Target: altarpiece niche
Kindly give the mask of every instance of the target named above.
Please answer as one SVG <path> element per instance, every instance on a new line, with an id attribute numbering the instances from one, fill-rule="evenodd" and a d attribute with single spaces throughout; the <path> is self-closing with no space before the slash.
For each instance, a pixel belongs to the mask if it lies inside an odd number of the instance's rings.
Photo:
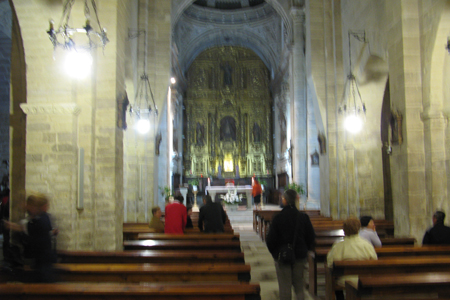
<path id="1" fill-rule="evenodd" d="M 202 53 L 194 60 L 187 73 L 188 85 L 184 102 L 186 108 L 183 147 L 185 152 L 183 164 L 185 176 L 190 177 L 203 175 L 207 176 L 227 178 L 272 175 L 273 169 L 272 101 L 269 88 L 269 71 L 263 62 L 253 51 L 246 48 L 226 46 L 208 49 Z"/>

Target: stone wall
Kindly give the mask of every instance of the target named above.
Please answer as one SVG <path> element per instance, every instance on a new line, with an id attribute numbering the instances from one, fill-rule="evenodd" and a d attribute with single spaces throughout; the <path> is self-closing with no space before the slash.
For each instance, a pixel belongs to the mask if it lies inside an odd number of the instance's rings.
<path id="1" fill-rule="evenodd" d="M 47 194 L 51 200 L 50 212 L 55 216 L 60 232 L 58 247 L 62 249 L 82 249 L 115 250 L 122 248 L 123 192 L 122 130 L 117 127 L 117 104 L 124 94 L 124 73 L 125 59 L 124 44 L 128 35 L 126 23 L 129 9 L 127 1 L 97 1 L 99 16 L 103 27 L 107 28 L 110 41 L 103 52 L 100 47 L 93 51 L 94 66 L 92 74 L 85 80 L 70 79 L 61 69 L 62 60 L 65 53 L 60 48 L 54 52 L 44 30 L 35 24 L 46 24 L 49 17 L 59 19 L 62 9 L 61 4 L 37 1 L 14 1 L 22 34 L 27 65 L 26 79 L 27 85 L 27 103 L 20 107 L 27 114 L 26 157 L 26 192 L 35 191 Z M 78 205 L 78 151 L 84 148 L 84 207 Z M 71 17 L 74 26 L 82 26 L 85 22 L 83 14 L 83 4 L 75 1 Z"/>
<path id="2" fill-rule="evenodd" d="M 143 136 L 134 130 L 135 119 L 127 112 L 127 119 L 128 127 L 124 134 L 124 178 L 125 192 L 124 196 L 125 212 L 125 221 L 130 222 L 148 222 L 151 218 L 151 208 L 156 205 L 164 207 L 164 201 L 157 186 L 168 186 L 170 182 L 168 174 L 163 174 L 163 170 L 169 170 L 167 166 L 167 160 L 168 150 L 163 146 L 167 144 L 168 133 L 164 114 L 165 114 L 171 67 L 170 60 L 171 24 L 170 19 L 171 1 L 154 0 L 146 1 L 141 0 L 134 2 L 136 6 L 135 26 L 133 28 L 147 31 L 147 55 L 146 59 L 147 69 L 143 71 L 144 59 L 144 54 L 145 33 L 141 33 L 136 39 L 137 46 L 132 48 L 128 63 L 137 65 L 136 72 L 127 74 L 127 82 L 133 85 L 126 87 L 130 103 L 133 107 L 135 99 L 135 95 L 141 76 L 144 71 L 148 74 L 150 84 L 159 114 L 150 116 L 151 126 L 150 131 Z M 159 132 L 163 138 L 162 142 L 159 148 L 160 154 L 156 156 L 155 147 L 156 137 Z M 157 168 L 160 161 L 165 162 L 163 168 Z M 154 112 L 153 102 L 150 97 L 150 103 Z M 130 39 L 129 43 L 134 41 Z"/>

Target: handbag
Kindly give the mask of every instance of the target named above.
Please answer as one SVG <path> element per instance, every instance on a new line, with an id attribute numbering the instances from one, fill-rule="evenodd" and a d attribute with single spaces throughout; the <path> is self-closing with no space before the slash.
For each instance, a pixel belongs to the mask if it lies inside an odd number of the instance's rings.
<path id="1" fill-rule="evenodd" d="M 298 215 L 297 218 L 294 236 L 292 245 L 290 243 L 282 245 L 279 249 L 278 260 L 279 263 L 286 264 L 291 264 L 291 265 L 295 263 L 295 242 L 297 237 L 299 221 Z"/>

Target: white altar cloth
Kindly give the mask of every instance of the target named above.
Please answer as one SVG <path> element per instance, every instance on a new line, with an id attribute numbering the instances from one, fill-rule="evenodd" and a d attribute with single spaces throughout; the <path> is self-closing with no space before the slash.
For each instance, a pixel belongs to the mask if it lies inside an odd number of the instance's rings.
<path id="1" fill-rule="evenodd" d="M 244 185 L 246 186 L 206 186 L 205 190 L 211 197 L 214 202 L 215 198 L 215 197 L 217 193 L 228 193 L 228 191 L 235 190 L 239 193 L 244 193 L 246 194 L 247 202 L 247 207 L 251 209 L 252 205 L 252 186 L 248 185 Z"/>

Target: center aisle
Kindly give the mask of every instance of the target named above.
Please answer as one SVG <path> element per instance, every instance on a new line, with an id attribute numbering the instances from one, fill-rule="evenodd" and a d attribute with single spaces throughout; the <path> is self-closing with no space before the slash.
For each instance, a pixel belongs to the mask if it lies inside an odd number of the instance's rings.
<path id="1" fill-rule="evenodd" d="M 278 300 L 279 296 L 277 278 L 273 260 L 265 244 L 253 230 L 253 212 L 250 210 L 243 211 L 227 210 L 227 213 L 234 231 L 236 233 L 240 234 L 241 247 L 245 257 L 245 262 L 251 265 L 251 282 L 259 283 L 261 288 L 261 300 Z M 315 299 L 305 290 L 306 299 L 309 300 Z M 274 206 L 266 206 L 265 209 L 279 209 L 278 206 L 272 205 Z M 306 272 L 304 276 L 308 276 Z"/>

